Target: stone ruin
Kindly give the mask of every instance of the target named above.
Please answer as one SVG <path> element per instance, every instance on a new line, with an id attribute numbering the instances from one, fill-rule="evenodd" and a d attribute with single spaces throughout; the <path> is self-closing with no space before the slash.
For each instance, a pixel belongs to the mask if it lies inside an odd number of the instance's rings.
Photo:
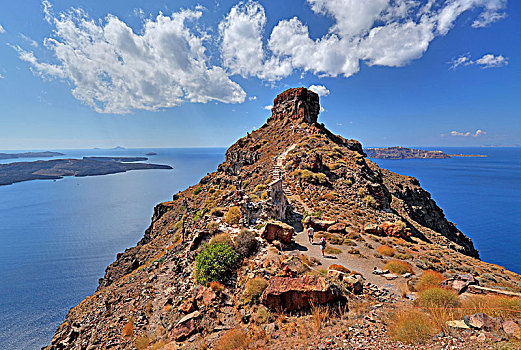
<path id="1" fill-rule="evenodd" d="M 267 191 L 269 195 L 268 199 L 257 202 L 251 202 L 248 196 L 245 196 L 241 202 L 241 213 L 246 224 L 253 224 L 259 219 L 266 221 L 271 218 L 281 221 L 285 221 L 286 217 L 286 213 L 288 206 L 288 202 L 283 192 L 282 185 L 283 181 L 282 179 L 278 179 L 269 183 Z"/>

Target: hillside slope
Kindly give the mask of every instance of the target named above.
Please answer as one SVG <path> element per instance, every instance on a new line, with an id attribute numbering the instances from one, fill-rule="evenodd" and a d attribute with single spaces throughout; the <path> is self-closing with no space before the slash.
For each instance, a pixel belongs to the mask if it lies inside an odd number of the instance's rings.
<path id="1" fill-rule="evenodd" d="M 288 89 L 275 98 L 271 116 L 263 126 L 240 139 L 227 150 L 226 159 L 216 171 L 207 175 L 197 184 L 172 196 L 174 200 L 156 205 L 151 224 L 138 244 L 117 255 L 117 260 L 108 266 L 96 292 L 71 310 L 46 349 L 108 349 L 145 348 L 154 344 L 155 348 L 197 348 L 215 343 L 227 330 L 241 327 L 254 334 L 259 331 L 261 306 L 244 296 L 246 283 L 256 277 L 270 282 L 270 288 L 276 288 L 277 276 L 313 276 L 315 285 L 321 276 L 314 274 L 319 267 L 312 268 L 312 262 L 321 263 L 326 269 L 332 262 L 342 262 L 351 270 L 358 269 L 373 284 L 364 284 L 364 294 L 381 295 L 378 286 L 393 282 L 379 283 L 376 277 L 366 276 L 373 266 L 382 267 L 389 259 L 376 253 L 375 246 L 386 244 L 403 253 L 403 260 L 409 261 L 417 274 L 426 269 L 435 269 L 448 275 L 471 271 L 484 285 L 505 287 L 518 292 L 521 288 L 521 279 L 515 274 L 496 266 L 481 262 L 471 240 L 447 220 L 428 192 L 422 189 L 417 179 L 396 174 L 381 168 L 367 159 L 359 142 L 333 134 L 317 121 L 320 108 L 318 95 L 303 88 Z M 233 239 L 238 251 L 241 247 L 239 235 L 245 227 L 256 235 L 257 248 L 246 254 L 222 287 L 212 289 L 199 285 L 194 278 L 195 258 L 205 243 L 218 234 L 223 239 Z M 269 239 L 270 227 L 276 227 L 276 236 L 291 230 L 282 224 L 265 225 L 276 219 L 290 225 L 299 233 L 303 225 L 312 226 L 332 243 L 337 242 L 340 253 L 339 258 L 303 257 L 314 246 L 304 247 L 304 243 L 291 243 L 283 236 Z M 269 349 L 288 345 L 282 337 L 271 339 L 263 345 Z M 240 221 L 225 214 L 234 212 L 233 206 L 240 209 Z M 305 313 L 292 315 L 306 319 Z"/>

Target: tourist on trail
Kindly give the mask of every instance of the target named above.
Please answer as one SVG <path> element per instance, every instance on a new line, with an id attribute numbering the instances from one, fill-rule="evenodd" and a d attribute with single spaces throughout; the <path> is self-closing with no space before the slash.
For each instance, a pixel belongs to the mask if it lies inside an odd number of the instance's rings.
<path id="1" fill-rule="evenodd" d="M 326 244 L 326 240 L 325 237 L 322 237 L 320 241 L 320 247 L 323 258 L 324 256 Z"/>
<path id="2" fill-rule="evenodd" d="M 308 235 L 308 237 L 309 243 L 313 244 L 314 232 L 313 226 L 312 228 L 311 226 L 307 229 Z"/>

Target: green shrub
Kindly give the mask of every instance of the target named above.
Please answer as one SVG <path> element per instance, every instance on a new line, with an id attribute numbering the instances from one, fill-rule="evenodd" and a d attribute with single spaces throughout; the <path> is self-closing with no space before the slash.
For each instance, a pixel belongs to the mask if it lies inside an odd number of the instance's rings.
<path id="1" fill-rule="evenodd" d="M 204 209 L 200 209 L 202 210 L 198 210 L 195 215 L 193 219 L 195 221 L 197 221 L 201 219 L 204 214 Z"/>
<path id="2" fill-rule="evenodd" d="M 237 236 L 236 239 L 236 250 L 241 257 L 246 257 L 250 255 L 256 250 L 257 244 L 256 235 L 251 231 L 247 229 L 243 228 Z"/>
<path id="3" fill-rule="evenodd" d="M 206 284 L 213 281 L 224 281 L 236 265 L 238 260 L 238 255 L 232 247 L 225 243 L 209 243 L 211 244 L 206 244 L 196 257 L 196 261 L 195 276 L 198 283 L 202 284 Z"/>
<path id="4" fill-rule="evenodd" d="M 254 190 L 254 192 L 258 192 L 263 191 L 266 189 L 266 185 L 262 184 L 260 184 L 256 186 Z"/>
<path id="5" fill-rule="evenodd" d="M 432 308 L 445 308 L 454 307 L 458 305 L 457 298 L 457 294 L 450 290 L 439 287 L 432 287 L 434 288 L 425 289 L 420 293 L 419 302 L 423 307 Z"/>
<path id="6" fill-rule="evenodd" d="M 240 208 L 237 206 L 232 206 L 234 207 L 230 207 L 224 218 L 224 221 L 229 224 L 231 225 L 236 224 L 238 224 L 241 217 L 241 215 Z"/>
<path id="7" fill-rule="evenodd" d="M 402 261 L 396 260 L 395 260 L 388 262 L 384 267 L 384 269 L 386 269 L 393 273 L 397 274 L 414 273 L 412 267 L 409 263 Z"/>
<path id="8" fill-rule="evenodd" d="M 268 199 L 268 195 L 267 191 L 263 191 L 265 192 L 262 192 L 261 196 L 261 200 L 266 200 Z"/>
<path id="9" fill-rule="evenodd" d="M 197 187 L 193 192 L 194 195 L 196 195 L 201 192 L 202 188 L 201 187 Z"/>
<path id="10" fill-rule="evenodd" d="M 219 223 L 215 221 L 211 221 L 213 222 L 208 223 L 207 228 L 210 234 L 213 235 L 219 231 Z"/>
<path id="11" fill-rule="evenodd" d="M 209 241 L 210 244 L 223 243 L 229 245 L 230 247 L 234 247 L 231 237 L 229 233 L 220 233 L 211 238 L 210 243 Z"/>

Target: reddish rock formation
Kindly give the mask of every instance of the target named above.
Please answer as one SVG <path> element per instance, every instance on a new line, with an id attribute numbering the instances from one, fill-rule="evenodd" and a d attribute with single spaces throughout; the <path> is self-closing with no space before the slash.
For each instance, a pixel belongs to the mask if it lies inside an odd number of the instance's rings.
<path id="1" fill-rule="evenodd" d="M 392 223 L 388 221 L 384 221 L 380 226 L 382 230 L 387 236 L 394 237 L 399 237 L 406 238 L 411 236 L 411 233 L 409 229 L 405 227 L 405 224 L 401 223 Z"/>
<path id="2" fill-rule="evenodd" d="M 287 224 L 277 221 L 272 221 L 267 223 L 265 227 L 261 231 L 261 237 L 265 239 L 270 242 L 277 240 L 285 244 L 290 244 L 292 240 L 294 233 L 294 229 Z"/>
<path id="3" fill-rule="evenodd" d="M 303 223 L 304 227 L 312 227 L 316 231 L 324 231 L 328 230 L 329 227 L 335 225 L 337 221 L 331 220 L 323 220 L 317 217 L 307 216 Z"/>
<path id="4" fill-rule="evenodd" d="M 293 88 L 285 91 L 277 96 L 274 100 L 272 111 L 272 117 L 268 120 L 281 120 L 286 118 L 295 120 L 304 121 L 313 124 L 317 122 L 318 115 L 320 111 L 319 96 L 315 92 L 302 88 Z"/>
<path id="5" fill-rule="evenodd" d="M 309 308 L 311 305 L 324 304 L 341 298 L 340 290 L 333 284 L 327 281 L 327 279 L 321 276 L 305 275 L 297 278 L 285 277 L 272 277 L 269 281 L 269 285 L 264 291 L 261 298 L 261 303 L 270 308 L 275 310 L 279 309 L 288 310 L 296 310 Z"/>

